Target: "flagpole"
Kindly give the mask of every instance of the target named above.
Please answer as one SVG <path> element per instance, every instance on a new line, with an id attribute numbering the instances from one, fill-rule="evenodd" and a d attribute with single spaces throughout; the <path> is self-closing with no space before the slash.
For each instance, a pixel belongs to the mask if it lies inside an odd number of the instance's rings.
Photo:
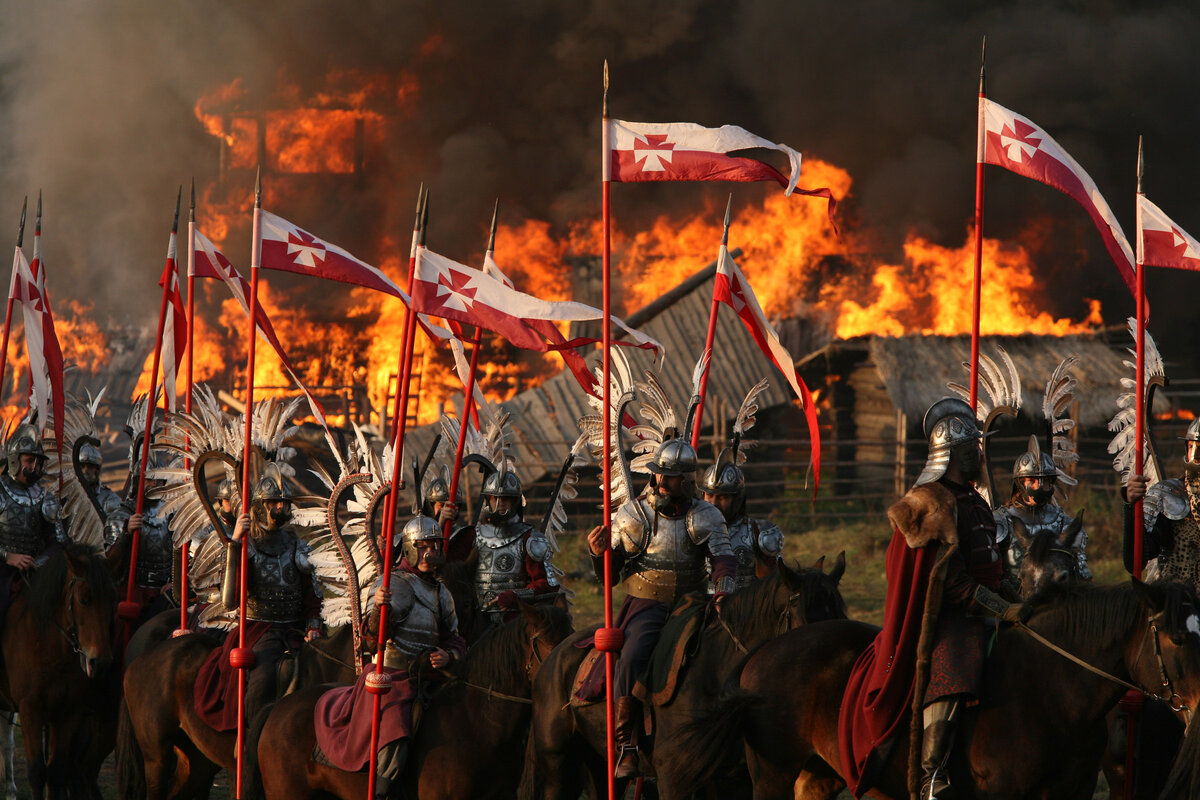
<path id="1" fill-rule="evenodd" d="M 703 413 L 708 385 L 712 354 L 718 317 L 719 304 L 716 291 L 716 278 L 714 273 L 713 299 L 712 300 L 704 350 L 702 357 L 703 368 L 699 388 L 699 398 L 695 411 L 694 425 L 691 435 L 691 446 L 697 450 L 702 426 Z M 726 248 L 728 244 L 728 235 L 731 222 L 732 192 L 730 193 L 725 214 L 721 247 Z"/>
<path id="2" fill-rule="evenodd" d="M 483 327 L 476 325 L 475 332 L 472 343 L 473 347 L 469 370 L 464 389 L 463 411 L 460 415 L 460 427 L 449 493 L 450 501 L 455 503 L 459 484 L 466 434 L 470 416 L 470 404 L 472 400 L 475 383 L 475 376 L 479 354 L 481 348 Z M 489 257 L 493 256 L 497 229 L 498 209 L 498 197 L 494 209 L 490 235 L 484 258 L 485 268 Z M 443 549 L 448 548 L 452 521 L 448 519 L 443 524 Z M 419 494 L 421 487 L 415 486 L 415 491 Z M 502 469 L 504 465 L 496 465 Z"/>
<path id="3" fill-rule="evenodd" d="M 170 287 L 170 275 L 171 263 L 174 258 L 182 191 L 181 186 L 178 194 L 167 259 L 163 273 L 163 289 L 153 357 L 149 392 L 147 398 L 145 427 L 141 445 L 140 462 L 135 513 L 140 517 L 143 513 L 145 502 L 145 478 L 151 441 L 153 420 L 157 412 L 158 378 L 163 334 Z M 126 599 L 118 604 L 118 615 L 126 622 L 127 639 L 132 630 L 133 624 L 141 612 L 141 604 L 134 598 L 137 592 L 136 579 L 136 568 L 140 538 L 140 527 L 130 529 L 131 540 L 130 561 L 126 584 Z"/>
<path id="4" fill-rule="evenodd" d="M 616 768 L 614 675 L 615 658 L 623 643 L 623 632 L 613 625 L 612 600 L 612 576 L 611 519 L 612 513 L 611 458 L 612 435 L 610 370 L 611 366 L 611 218 L 610 214 L 611 152 L 610 127 L 607 104 L 607 96 L 609 85 L 608 65 L 605 59 L 603 75 L 602 138 L 602 280 L 603 310 L 602 343 L 602 397 L 604 410 L 602 462 L 603 488 L 603 521 L 605 532 L 605 548 L 603 562 L 604 626 L 595 633 L 595 648 L 605 653 L 605 678 L 607 783 L 607 800 L 616 800 L 615 772 Z"/>
<path id="5" fill-rule="evenodd" d="M 397 375 L 397 389 L 393 415 L 392 466 L 390 490 L 384 502 L 382 588 L 386 591 L 390 590 L 394 545 L 392 532 L 395 522 L 396 506 L 403 468 L 402 444 L 406 426 L 412 353 L 415 337 L 416 313 L 406 304 L 403 313 L 403 335 Z M 382 698 L 391 688 L 391 676 L 383 672 L 389 606 L 385 604 L 378 607 L 379 623 L 375 670 L 365 678 L 365 689 L 374 696 L 368 771 L 368 787 L 367 800 L 373 800 L 375 793 Z M 423 188 L 419 190 L 409 262 L 408 297 L 412 296 L 418 249 L 424 245 L 428 206 L 428 197 Z M 414 487 L 419 494 L 420 487 Z"/>
<path id="6" fill-rule="evenodd" d="M 251 284 L 248 330 L 244 437 L 242 472 L 241 516 L 250 512 L 251 488 L 252 422 L 253 422 L 257 299 L 261 257 L 261 166 L 256 176 L 252 231 Z M 235 752 L 236 771 L 235 798 L 242 799 L 243 777 L 243 752 L 245 744 L 245 700 L 248 670 L 254 666 L 255 658 L 253 651 L 246 647 L 246 625 L 248 561 L 248 544 L 243 540 L 240 547 L 238 629 L 238 647 L 230 652 L 230 666 L 238 671 L 238 691 L 237 710 L 238 722 Z"/>
<path id="7" fill-rule="evenodd" d="M 984 172 L 985 122 L 984 117 L 986 101 L 985 68 L 986 36 L 981 47 L 981 59 L 978 104 L 977 151 L 975 209 L 975 238 L 971 344 L 969 394 L 969 400 L 972 410 L 977 409 L 981 293 L 984 202 Z"/>
<path id="8" fill-rule="evenodd" d="M 188 341 L 187 347 L 185 413 L 191 414 L 192 408 L 194 331 L 195 241 L 196 226 L 195 221 L 195 185 L 193 177 L 191 185 L 188 231 L 187 329 Z M 189 630 L 188 616 L 190 542 L 186 540 L 180 545 L 181 555 L 180 587 L 176 587 L 180 606 L 180 626 L 176 634 L 183 634 Z M 185 459 L 185 466 L 191 467 L 190 459 Z"/>
<path id="9" fill-rule="evenodd" d="M 0 342 L 0 403 L 3 403 L 4 395 L 4 378 L 5 374 L 13 308 L 14 304 L 17 269 L 17 264 L 22 246 L 27 206 L 27 196 L 23 202 L 19 225 L 19 229 L 7 303 L 2 342 Z"/>

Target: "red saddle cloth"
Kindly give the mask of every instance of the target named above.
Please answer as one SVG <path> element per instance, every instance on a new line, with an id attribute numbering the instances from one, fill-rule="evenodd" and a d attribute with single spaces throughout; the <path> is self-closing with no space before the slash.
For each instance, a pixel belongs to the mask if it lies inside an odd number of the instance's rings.
<path id="1" fill-rule="evenodd" d="M 229 652 L 238 647 L 238 632 L 235 627 L 227 636 L 223 644 L 210 654 L 199 670 L 194 691 L 194 707 L 197 714 L 204 723 L 221 732 L 237 730 L 237 701 L 238 671 L 229 664 Z M 252 648 L 269 629 L 272 623 L 250 620 L 246 626 L 246 648 Z"/>
<path id="2" fill-rule="evenodd" d="M 366 677 L 375 670 L 367 668 L 358 678 L 355 684 L 332 689 L 321 695 L 314 708 L 314 721 L 317 744 L 333 766 L 351 772 L 362 771 L 369 766 L 374 697 L 366 688 Z M 406 671 L 384 667 L 383 671 L 392 676 L 392 689 L 381 697 L 380 733 L 379 746 L 410 736 L 412 723 L 412 706 L 415 696 L 415 689 Z"/>

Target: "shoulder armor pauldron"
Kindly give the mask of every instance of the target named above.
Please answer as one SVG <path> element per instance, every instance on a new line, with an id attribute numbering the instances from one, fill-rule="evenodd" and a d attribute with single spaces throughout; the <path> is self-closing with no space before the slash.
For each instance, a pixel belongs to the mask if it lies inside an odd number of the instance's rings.
<path id="1" fill-rule="evenodd" d="M 782 553 L 784 536 L 780 527 L 769 521 L 765 520 L 754 520 L 758 530 L 758 547 L 761 552 L 770 557 L 779 557 Z"/>
<path id="2" fill-rule="evenodd" d="M 1148 489 L 1143 501 L 1143 512 L 1147 530 L 1152 530 L 1157 517 L 1161 515 L 1173 521 L 1178 521 L 1189 515 L 1190 503 L 1182 480 L 1174 478 L 1155 483 Z"/>
<path id="3" fill-rule="evenodd" d="M 529 557 L 538 562 L 544 562 L 550 555 L 550 546 L 549 541 L 541 531 L 534 531 L 529 537 L 526 543 L 526 552 Z"/>
<path id="4" fill-rule="evenodd" d="M 641 553 L 645 546 L 648 536 L 648 531 L 632 504 L 643 502 L 639 499 L 633 499 L 622 505 L 613 516 L 611 538 L 613 549 L 621 549 L 628 557 Z"/>
<path id="5" fill-rule="evenodd" d="M 314 574 L 314 568 L 309 557 L 311 553 L 311 546 L 303 540 L 297 539 L 294 546 L 294 559 L 297 567 L 303 574 Z"/>
<path id="6" fill-rule="evenodd" d="M 723 514 L 712 505 L 704 501 L 696 501 L 687 513 L 686 520 L 688 533 L 693 542 L 699 545 L 707 542 L 712 533 L 726 526 Z"/>

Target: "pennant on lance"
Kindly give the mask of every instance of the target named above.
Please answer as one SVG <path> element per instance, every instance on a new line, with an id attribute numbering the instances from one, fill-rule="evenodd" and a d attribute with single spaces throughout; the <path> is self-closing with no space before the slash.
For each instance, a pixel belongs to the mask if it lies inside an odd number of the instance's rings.
<path id="1" fill-rule="evenodd" d="M 1096 226 L 1114 263 L 1131 292 L 1136 293 L 1133 251 L 1115 216 L 1086 171 L 1043 130 L 1026 118 L 985 98 L 980 98 L 980 119 L 977 161 L 1000 166 L 1058 189 L 1075 199 L 1087 212 Z"/>
<path id="2" fill-rule="evenodd" d="M 47 420 L 44 410 L 53 406 L 53 417 L 55 421 L 64 419 L 65 399 L 63 389 L 63 357 L 47 302 L 22 252 L 18 248 L 15 265 L 14 298 L 21 303 L 34 403 L 43 412 L 39 417 L 39 427 L 44 428 Z M 62 425 L 55 424 L 55 435 L 60 458 L 62 454 Z"/>
<path id="3" fill-rule="evenodd" d="M 752 288 L 728 252 L 726 246 L 722 244 L 718 257 L 718 267 L 715 280 L 714 298 L 733 308 L 759 346 L 761 350 L 782 373 L 802 403 L 810 436 L 814 477 L 814 494 L 819 487 L 820 467 L 820 436 L 813 399 L 806 385 L 796 372 L 793 358 L 780 342 L 776 333 L 768 322 Z"/>
<path id="4" fill-rule="evenodd" d="M 222 280 L 243 309 L 244 313 L 249 314 L 249 300 L 250 284 L 240 274 L 223 253 L 197 229 L 195 235 L 194 277 L 215 278 Z M 273 348 L 287 374 L 305 396 L 315 419 L 323 426 L 327 427 L 323 408 L 299 378 L 291 364 L 273 326 L 262 307 L 258 305 L 256 309 L 256 327 L 260 336 Z"/>
<path id="5" fill-rule="evenodd" d="M 1149 266 L 1165 267 L 1200 271 L 1200 243 L 1176 224 L 1155 204 L 1140 193 L 1137 197 L 1137 233 L 1138 263 Z"/>
<path id="6" fill-rule="evenodd" d="M 515 290 L 481 271 L 457 262 L 421 247 L 418 252 L 412 302 L 414 310 L 437 317 L 477 326 L 500 334 L 517 347 L 544 352 L 576 347 L 596 342 L 595 338 L 579 338 L 555 344 L 550 342 L 529 324 L 529 320 L 582 321 L 603 319 L 601 310 L 574 301 L 546 301 Z M 618 318 L 612 316 L 612 321 L 627 333 L 635 346 L 662 352 L 662 346 L 655 340 L 628 326 Z"/>
<path id="7" fill-rule="evenodd" d="M 179 284 L 177 262 L 177 234 L 172 232 L 169 240 L 167 263 L 158 285 L 167 289 L 169 308 L 164 322 L 161 352 L 163 375 L 162 383 L 167 407 L 170 411 L 177 411 L 176 379 L 187 347 L 187 316 Z"/>

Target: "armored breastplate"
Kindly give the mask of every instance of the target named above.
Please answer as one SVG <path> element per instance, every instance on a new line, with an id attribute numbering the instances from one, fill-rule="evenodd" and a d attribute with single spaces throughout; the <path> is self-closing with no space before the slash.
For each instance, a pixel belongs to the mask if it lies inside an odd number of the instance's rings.
<path id="1" fill-rule="evenodd" d="M 754 540 L 754 531 L 749 518 L 744 516 L 728 525 L 730 542 L 737 564 L 737 569 L 735 579 L 735 586 L 740 589 L 752 583 L 756 577 L 756 544 Z"/>
<path id="2" fill-rule="evenodd" d="M 503 591 L 524 588 L 529 581 L 524 566 L 524 535 L 530 528 L 522 522 L 499 526 L 488 523 L 483 523 L 477 526 L 475 543 L 479 554 L 476 572 L 476 600 L 482 608 Z"/>
<path id="3" fill-rule="evenodd" d="M 440 596 L 443 590 L 440 583 L 426 581 L 412 572 L 392 572 L 392 597 L 390 606 L 389 635 L 391 646 L 409 658 L 439 646 L 441 635 L 439 623 L 443 604 L 451 601 Z"/>
<path id="4" fill-rule="evenodd" d="M 1194 514 L 1190 514 L 1183 519 L 1173 522 L 1173 546 L 1169 552 L 1160 553 L 1157 560 L 1157 580 L 1184 582 L 1200 591 L 1200 527 Z"/>
<path id="5" fill-rule="evenodd" d="M 140 530 L 136 568 L 137 585 L 146 588 L 160 588 L 171 580 L 173 543 L 167 519 L 159 515 L 160 506 L 156 505 L 153 509 L 146 512 L 143 518 L 143 526 Z"/>
<path id="6" fill-rule="evenodd" d="M 37 485 L 26 487 L 16 482 L 7 474 L 0 477 L 0 545 L 6 552 L 38 557 L 47 547 L 42 509 L 45 491 Z"/>
<path id="7" fill-rule="evenodd" d="M 257 541 L 249 539 L 248 565 L 249 581 L 247 596 L 247 618 L 275 622 L 297 622 L 303 617 L 301 581 L 307 579 L 299 570 L 295 558 L 296 542 L 288 533 L 278 531 L 263 540 Z"/>
<path id="8" fill-rule="evenodd" d="M 689 534 L 686 515 L 678 517 L 655 516 L 653 509 L 648 509 L 652 527 L 645 549 L 628 567 L 629 574 L 650 570 L 671 572 L 675 574 L 677 583 L 701 585 L 706 578 L 706 551 L 703 545 L 697 544 Z"/>

